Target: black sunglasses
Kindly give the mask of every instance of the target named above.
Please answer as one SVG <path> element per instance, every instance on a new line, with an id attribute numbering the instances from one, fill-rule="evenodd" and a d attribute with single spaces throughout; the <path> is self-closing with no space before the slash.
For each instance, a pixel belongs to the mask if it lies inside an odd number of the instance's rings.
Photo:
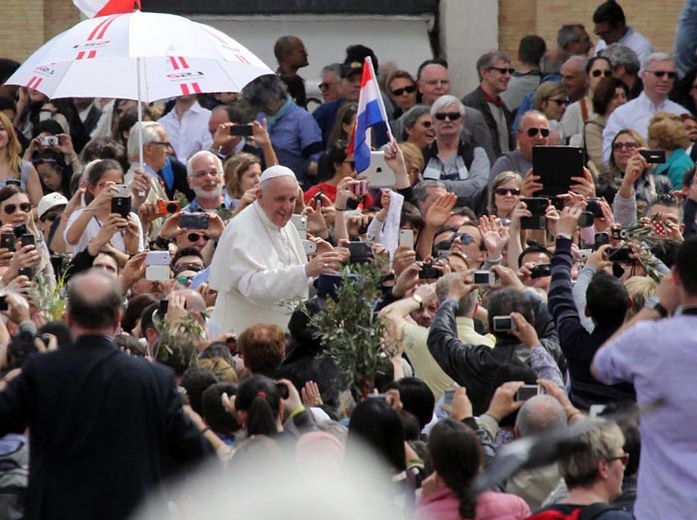
<path id="1" fill-rule="evenodd" d="M 9 215 L 13 214 L 19 208 L 23 213 L 28 213 L 32 211 L 32 207 L 31 203 L 26 202 L 24 203 L 20 203 L 19 205 L 15 204 L 8 204 L 4 206 L 4 212 Z"/>
<path id="2" fill-rule="evenodd" d="M 656 77 L 661 78 L 667 75 L 668 79 L 675 79 L 676 77 L 676 72 L 670 71 L 664 71 L 658 70 L 660 71 L 645 71 L 654 74 Z"/>
<path id="3" fill-rule="evenodd" d="M 446 120 L 446 118 L 451 121 L 455 121 L 459 120 L 461 116 L 460 112 L 450 112 L 446 113 L 436 113 L 434 117 L 438 120 L 442 121 Z"/>
<path id="4" fill-rule="evenodd" d="M 505 68 L 493 67 L 493 66 L 488 68 L 488 70 L 495 70 L 502 74 L 506 74 L 507 73 L 512 75 L 516 72 L 514 68 Z"/>
<path id="5" fill-rule="evenodd" d="M 190 233 L 186 236 L 190 242 L 196 242 L 201 238 L 206 239 L 204 240 L 209 240 L 208 236 L 202 233 Z"/>
<path id="6" fill-rule="evenodd" d="M 431 128 L 433 125 L 434 124 L 430 121 L 422 121 L 421 124 L 424 128 Z"/>
<path id="7" fill-rule="evenodd" d="M 416 86 L 412 85 L 401 88 L 393 90 L 392 93 L 395 97 L 398 97 L 404 94 L 405 92 L 411 94 L 415 92 L 416 90 Z"/>
<path id="8" fill-rule="evenodd" d="M 508 194 L 516 196 L 520 195 L 520 189 L 514 188 L 498 188 L 494 190 L 497 195 L 504 196 Z"/>
<path id="9" fill-rule="evenodd" d="M 542 137 L 548 137 L 551 131 L 547 128 L 529 128 L 526 133 L 530 137 L 535 137 L 538 133 L 539 132 L 540 133 Z"/>
<path id="10" fill-rule="evenodd" d="M 567 105 L 569 104 L 569 100 L 567 99 L 548 99 L 547 101 L 556 103 L 558 106 Z"/>
<path id="11" fill-rule="evenodd" d="M 602 70 L 596 69 L 591 72 L 591 75 L 596 78 L 601 76 L 608 78 L 612 76 L 612 71 L 610 70 Z"/>

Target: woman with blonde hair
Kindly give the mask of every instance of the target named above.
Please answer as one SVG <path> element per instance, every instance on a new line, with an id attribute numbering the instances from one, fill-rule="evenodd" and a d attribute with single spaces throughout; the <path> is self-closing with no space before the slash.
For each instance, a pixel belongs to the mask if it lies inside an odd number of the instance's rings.
<path id="1" fill-rule="evenodd" d="M 19 180 L 21 190 L 27 193 L 29 199 L 32 205 L 36 207 L 43 195 L 40 178 L 32 163 L 21 159 L 21 144 L 17 137 L 12 123 L 5 113 L 0 112 L 0 188 L 4 187 L 9 179 Z"/>
<path id="2" fill-rule="evenodd" d="M 664 175 L 669 178 L 674 190 L 681 190 L 684 175 L 694 164 L 685 150 L 690 144 L 688 133 L 680 116 L 663 112 L 658 112 L 650 119 L 648 130 L 648 139 L 650 148 L 665 150 L 666 162 L 658 165 L 651 173 L 656 176 Z"/>
<path id="3" fill-rule="evenodd" d="M 262 173 L 261 162 L 257 156 L 249 153 L 242 152 L 235 155 L 226 161 L 224 165 L 224 179 L 226 188 L 233 201 L 235 215 L 239 213 L 245 207 L 255 201 L 258 190 L 259 179 Z"/>
<path id="4" fill-rule="evenodd" d="M 544 114 L 548 120 L 550 132 L 550 144 L 560 144 L 564 143 L 566 138 L 563 125 L 561 124 L 561 120 L 569 103 L 566 87 L 558 83 L 548 81 L 541 84 L 537 89 L 533 98 L 534 108 Z M 559 142 L 552 142 L 551 134 L 557 134 Z"/>
<path id="5" fill-rule="evenodd" d="M 402 151 L 411 186 L 417 185 L 419 181 L 419 177 L 425 166 L 424 158 L 420 149 L 414 143 L 403 142 L 398 145 Z"/>

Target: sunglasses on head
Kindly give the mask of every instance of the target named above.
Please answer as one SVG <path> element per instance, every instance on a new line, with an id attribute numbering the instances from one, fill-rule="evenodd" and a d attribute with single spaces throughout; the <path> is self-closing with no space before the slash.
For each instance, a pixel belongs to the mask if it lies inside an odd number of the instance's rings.
<path id="1" fill-rule="evenodd" d="M 31 212 L 32 208 L 31 203 L 26 202 L 18 204 L 8 204 L 4 206 L 4 212 L 9 215 L 13 214 L 18 208 L 21 212 L 27 213 Z"/>
<path id="2" fill-rule="evenodd" d="M 533 137 L 537 136 L 538 132 L 540 133 L 542 137 L 548 137 L 551 131 L 547 128 L 529 128 L 526 132 L 529 137 Z"/>
<path id="3" fill-rule="evenodd" d="M 449 112 L 447 113 L 436 113 L 434 117 L 439 121 L 443 121 L 447 119 L 451 121 L 456 121 L 460 119 L 461 115 L 459 112 Z"/>
<path id="4" fill-rule="evenodd" d="M 666 74 L 668 78 L 669 79 L 675 79 L 676 77 L 676 72 L 672 71 L 665 71 L 660 70 L 656 71 L 645 71 L 651 73 L 657 77 L 658 78 L 663 78 Z"/>
<path id="5" fill-rule="evenodd" d="M 392 91 L 392 94 L 396 97 L 398 97 L 402 95 L 406 92 L 406 93 L 411 94 L 415 92 L 416 90 L 416 86 L 412 85 L 404 87 L 400 88 L 399 88 Z"/>
<path id="6" fill-rule="evenodd" d="M 520 195 L 520 189 L 514 188 L 498 188 L 494 190 L 496 194 L 502 196 L 508 195 L 508 194 L 516 196 Z"/>
<path id="7" fill-rule="evenodd" d="M 202 238 L 205 240 L 209 240 L 208 236 L 202 233 L 190 233 L 186 236 L 190 242 L 196 242 Z"/>
<path id="8" fill-rule="evenodd" d="M 602 70 L 596 69 L 591 72 L 591 75 L 596 78 L 601 76 L 608 78 L 612 76 L 612 71 L 610 70 Z"/>

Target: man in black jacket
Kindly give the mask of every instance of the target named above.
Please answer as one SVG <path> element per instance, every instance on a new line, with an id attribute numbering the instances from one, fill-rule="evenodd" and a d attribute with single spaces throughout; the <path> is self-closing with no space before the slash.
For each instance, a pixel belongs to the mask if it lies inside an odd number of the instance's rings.
<path id="1" fill-rule="evenodd" d="M 575 206 L 564 208 L 557 226 L 556 247 L 552 262 L 552 278 L 549 296 L 548 307 L 554 318 L 559 335 L 560 345 L 568 363 L 571 387 L 568 397 L 575 406 L 589 410 L 590 405 L 621 401 L 635 401 L 636 397 L 633 386 L 627 382 L 610 386 L 600 382 L 591 374 L 590 366 L 596 352 L 604 342 L 621 327 L 630 304 L 629 294 L 624 284 L 603 269 L 611 264 L 606 258 L 607 245 L 600 247 L 587 262 L 598 269 L 586 290 L 586 313 L 596 324 L 591 334 L 582 326 L 572 294 L 571 275 L 572 260 L 571 251 L 571 239 L 575 234 L 582 208 Z"/>
<path id="2" fill-rule="evenodd" d="M 179 469 L 202 460 L 209 449 L 195 425 L 185 416 L 172 371 L 163 367 L 123 353 L 114 345 L 113 336 L 120 321 L 121 292 L 116 278 L 100 270 L 91 270 L 74 278 L 69 285 L 67 295 L 67 322 L 75 339 L 73 345 L 48 354 L 30 356 L 19 375 L 0 392 L 0 435 L 28 427 L 31 431 L 30 474 L 26 519 L 124 519 L 146 494 L 175 468 Z"/>

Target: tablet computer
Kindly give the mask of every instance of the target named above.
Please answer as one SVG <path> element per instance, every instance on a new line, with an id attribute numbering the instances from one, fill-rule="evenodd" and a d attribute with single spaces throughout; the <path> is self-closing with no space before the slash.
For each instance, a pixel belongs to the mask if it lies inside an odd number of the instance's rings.
<path id="1" fill-rule="evenodd" d="M 387 165 L 384 158 L 384 151 L 372 151 L 370 166 L 364 171 L 360 175 L 365 177 L 368 181 L 370 188 L 393 187 L 396 181 L 394 173 Z"/>
<path id="2" fill-rule="evenodd" d="M 540 178 L 539 182 L 544 186 L 541 191 L 535 192 L 534 196 L 555 196 L 568 193 L 572 184 L 571 177 L 582 177 L 585 160 L 584 148 L 568 146 L 534 146 L 533 151 L 533 173 Z"/>

